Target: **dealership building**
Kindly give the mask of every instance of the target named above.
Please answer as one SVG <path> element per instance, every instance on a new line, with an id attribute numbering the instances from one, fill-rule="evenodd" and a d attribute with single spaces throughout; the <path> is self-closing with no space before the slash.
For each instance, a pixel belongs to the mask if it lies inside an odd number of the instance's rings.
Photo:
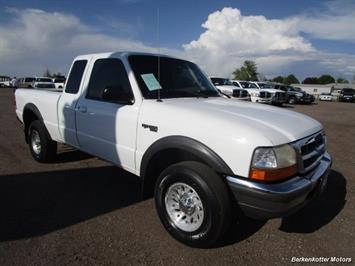
<path id="1" fill-rule="evenodd" d="M 320 84 L 291 84 L 292 86 L 301 88 L 301 89 L 310 94 L 317 96 L 323 93 L 331 93 L 335 95 L 337 95 L 341 89 L 346 88 L 351 88 L 355 89 L 355 84 L 353 83 L 331 83 L 326 85 Z"/>

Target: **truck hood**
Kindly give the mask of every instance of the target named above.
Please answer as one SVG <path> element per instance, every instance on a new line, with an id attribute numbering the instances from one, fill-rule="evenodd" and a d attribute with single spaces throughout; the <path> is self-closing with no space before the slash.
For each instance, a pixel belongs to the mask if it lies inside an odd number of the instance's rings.
<path id="1" fill-rule="evenodd" d="M 219 134 L 228 135 L 246 135 L 243 137 L 248 138 L 249 134 L 256 136 L 263 137 L 270 141 L 272 145 L 278 145 L 295 141 L 322 130 L 323 126 L 317 121 L 305 115 L 278 107 L 274 107 L 255 103 L 241 102 L 233 99 L 217 98 L 180 98 L 178 99 L 164 99 L 162 105 L 167 106 L 166 110 L 158 110 L 160 111 L 173 114 L 174 123 L 183 124 L 188 124 L 192 127 L 202 127 L 206 130 L 211 130 Z M 228 134 L 224 133 L 228 130 Z"/>

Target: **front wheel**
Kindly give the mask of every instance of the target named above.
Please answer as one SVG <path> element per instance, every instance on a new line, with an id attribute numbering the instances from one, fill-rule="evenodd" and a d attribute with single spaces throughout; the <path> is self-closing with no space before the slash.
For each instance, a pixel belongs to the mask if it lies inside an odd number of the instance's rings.
<path id="1" fill-rule="evenodd" d="M 295 104 L 296 103 L 296 99 L 294 97 L 290 97 L 292 98 L 289 98 L 288 103 L 291 104 Z"/>
<path id="2" fill-rule="evenodd" d="M 158 214 L 161 221 L 168 232 L 177 240 L 190 246 L 197 247 L 207 247 L 215 245 L 225 233 L 231 221 L 231 201 L 229 197 L 229 191 L 219 175 L 217 175 L 210 167 L 198 162 L 181 162 L 171 166 L 162 172 L 158 179 L 155 191 L 155 201 Z"/>
<path id="3" fill-rule="evenodd" d="M 43 162 L 48 162 L 52 161 L 55 157 L 57 149 L 57 143 L 51 139 L 48 132 L 44 125 L 41 121 L 36 120 L 31 123 L 29 127 L 28 134 L 28 142 L 31 153 L 33 157 L 36 161 Z"/>

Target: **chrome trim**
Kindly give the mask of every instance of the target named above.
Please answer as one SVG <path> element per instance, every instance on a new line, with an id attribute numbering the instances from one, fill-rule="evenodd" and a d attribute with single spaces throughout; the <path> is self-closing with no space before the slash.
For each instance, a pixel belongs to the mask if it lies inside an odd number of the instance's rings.
<path id="1" fill-rule="evenodd" d="M 326 140 L 323 131 L 318 131 L 318 132 L 307 137 L 297 141 L 290 144 L 294 147 L 296 151 L 298 164 L 299 168 L 299 173 L 304 174 L 312 170 L 318 164 L 322 157 L 325 153 L 326 145 Z M 321 134 L 322 135 L 323 143 L 308 154 L 302 155 L 302 147 L 315 141 L 315 138 Z M 309 166 L 305 168 L 304 165 L 304 161 L 316 156 L 319 156 L 319 158 Z"/>
<path id="2" fill-rule="evenodd" d="M 310 153 L 303 156 L 302 155 L 303 160 L 306 160 L 316 155 L 320 155 L 324 153 L 325 146 L 323 143 L 322 145 L 318 147 Z"/>

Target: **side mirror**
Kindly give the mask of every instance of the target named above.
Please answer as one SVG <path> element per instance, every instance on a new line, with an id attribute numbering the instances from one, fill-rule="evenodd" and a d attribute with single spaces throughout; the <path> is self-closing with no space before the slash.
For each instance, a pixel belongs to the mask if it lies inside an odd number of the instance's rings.
<path id="1" fill-rule="evenodd" d="M 123 90 L 122 87 L 118 86 L 116 87 L 106 87 L 103 91 L 102 95 L 102 99 L 107 101 L 114 102 L 121 104 L 133 104 L 134 102 L 132 93 L 128 93 Z"/>

